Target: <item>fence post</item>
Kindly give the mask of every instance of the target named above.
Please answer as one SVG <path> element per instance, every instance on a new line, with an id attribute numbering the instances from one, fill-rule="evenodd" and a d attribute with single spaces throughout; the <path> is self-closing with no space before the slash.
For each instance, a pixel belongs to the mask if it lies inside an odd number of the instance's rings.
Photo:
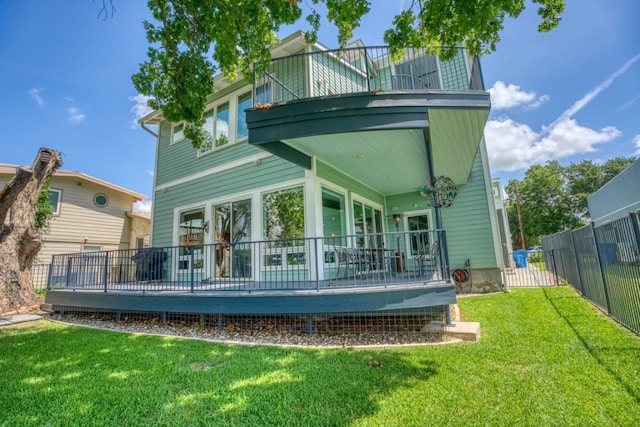
<path id="1" fill-rule="evenodd" d="M 571 232 L 571 238 L 575 256 L 576 260 L 576 264 L 578 271 L 578 275 L 580 291 L 583 295 L 583 282 L 584 282 L 582 270 L 580 264 L 580 257 L 579 259 L 574 233 L 572 229 Z M 575 289 L 575 284 L 574 287 Z"/>
<path id="2" fill-rule="evenodd" d="M 558 272 L 557 269 L 555 255 L 555 251 L 558 249 L 551 249 L 551 257 L 554 273 L 556 284 L 556 286 L 559 286 Z"/>
<path id="3" fill-rule="evenodd" d="M 610 316 L 612 314 L 611 307 L 608 290 L 608 286 L 604 269 L 602 258 L 600 255 L 598 240 L 597 234 L 595 229 L 594 222 L 591 222 L 590 226 L 592 231 L 596 248 L 596 253 L 601 274 L 603 282 L 603 286 L 607 307 L 607 311 Z"/>
<path id="4" fill-rule="evenodd" d="M 370 75 L 367 58 L 368 58 L 367 52 L 367 48 L 365 46 L 364 51 L 364 56 L 365 70 L 367 82 L 367 91 L 371 93 L 371 80 L 372 76 Z"/>
<path id="5" fill-rule="evenodd" d="M 631 212 L 629 213 L 632 224 L 633 231 L 635 236 L 637 249 L 639 254 L 640 254 L 640 227 L 638 223 L 638 220 L 637 215 L 635 212 Z"/>

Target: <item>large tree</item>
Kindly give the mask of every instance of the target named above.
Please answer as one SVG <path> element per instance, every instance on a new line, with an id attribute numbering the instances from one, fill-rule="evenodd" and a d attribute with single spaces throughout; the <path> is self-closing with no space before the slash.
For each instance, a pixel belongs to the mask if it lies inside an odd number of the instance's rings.
<path id="1" fill-rule="evenodd" d="M 49 177 L 62 165 L 60 155 L 56 150 L 41 148 L 32 166 L 18 168 L 14 177 L 0 192 L 0 313 L 32 306 L 40 301 L 34 290 L 32 280 L 32 269 L 37 255 L 41 247 L 41 231 L 47 227 L 47 217 L 48 195 L 46 191 Z"/>
<path id="2" fill-rule="evenodd" d="M 263 71 L 270 60 L 270 50 L 278 41 L 276 34 L 282 25 L 295 23 L 303 17 L 302 5 L 311 5 L 311 10 L 306 19 L 310 28 L 306 35 L 309 41 L 315 41 L 322 17 L 314 8 L 321 2 L 326 8 L 326 19 L 338 28 L 338 43 L 343 48 L 351 38 L 362 17 L 373 9 L 371 2 L 366 0 L 293 0 L 149 0 L 148 5 L 156 22 L 143 22 L 149 43 L 148 60 L 140 65 L 140 72 L 132 77 L 136 90 L 153 98 L 148 104 L 155 109 L 161 109 L 164 117 L 173 122 L 187 121 L 185 134 L 197 148 L 205 140 L 201 130 L 206 99 L 213 89 L 213 76 L 220 70 L 229 81 L 238 77 L 238 69 L 246 78 L 251 78 L 252 70 Z M 384 32 L 384 38 L 394 56 L 398 57 L 405 47 L 421 47 L 444 58 L 452 57 L 455 51 L 446 49 L 463 42 L 472 55 L 484 54 L 495 50 L 506 17 L 517 18 L 525 8 L 526 0 L 413 0 L 393 19 L 393 27 Z M 565 0 L 531 0 L 537 5 L 540 18 L 539 31 L 546 32 L 557 26 L 565 7 Z"/>

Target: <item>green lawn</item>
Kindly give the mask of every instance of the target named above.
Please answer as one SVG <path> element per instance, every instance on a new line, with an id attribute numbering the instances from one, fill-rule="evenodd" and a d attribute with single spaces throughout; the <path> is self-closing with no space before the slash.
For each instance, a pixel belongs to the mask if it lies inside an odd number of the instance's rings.
<path id="1" fill-rule="evenodd" d="M 514 289 L 511 293 L 460 299 L 459 305 L 466 320 L 480 321 L 484 332 L 480 342 L 378 351 L 362 350 L 314 350 L 251 346 L 228 346 L 181 339 L 133 335 L 93 330 L 41 321 L 0 328 L 0 426 L 128 426 L 149 425 L 186 426 L 230 425 L 353 426 L 366 425 L 464 426 L 469 425 L 516 426 L 640 426 L 640 339 L 604 317 L 569 287 L 536 289 Z M 371 360 L 382 362 L 382 366 L 371 367 Z"/>

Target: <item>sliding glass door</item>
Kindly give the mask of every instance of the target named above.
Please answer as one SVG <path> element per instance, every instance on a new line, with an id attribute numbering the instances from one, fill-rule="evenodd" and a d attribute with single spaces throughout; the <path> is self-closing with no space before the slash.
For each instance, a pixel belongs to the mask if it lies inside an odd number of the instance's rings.
<path id="1" fill-rule="evenodd" d="M 214 205 L 213 211 L 214 219 L 214 235 L 215 251 L 214 255 L 215 277 L 228 278 L 246 278 L 251 276 L 251 200 L 248 199 Z"/>

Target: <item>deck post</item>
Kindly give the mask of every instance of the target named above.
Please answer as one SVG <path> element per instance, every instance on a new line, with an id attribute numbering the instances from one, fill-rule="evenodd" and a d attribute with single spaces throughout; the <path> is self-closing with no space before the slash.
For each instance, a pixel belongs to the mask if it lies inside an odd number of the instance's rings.
<path id="1" fill-rule="evenodd" d="M 446 326 L 453 326 L 450 310 L 450 305 L 446 305 L 444 306 L 445 310 L 445 314 Z"/>
<path id="2" fill-rule="evenodd" d="M 194 253 L 193 249 L 191 250 L 190 251 L 190 293 L 194 293 Z"/>
<path id="3" fill-rule="evenodd" d="M 307 314 L 306 317 L 306 333 L 310 335 L 313 334 L 313 322 L 311 314 Z"/>
<path id="4" fill-rule="evenodd" d="M 109 253 L 110 252 L 106 252 L 105 255 L 104 268 L 103 275 L 103 279 L 104 291 L 106 294 L 107 290 L 108 270 Z"/>

